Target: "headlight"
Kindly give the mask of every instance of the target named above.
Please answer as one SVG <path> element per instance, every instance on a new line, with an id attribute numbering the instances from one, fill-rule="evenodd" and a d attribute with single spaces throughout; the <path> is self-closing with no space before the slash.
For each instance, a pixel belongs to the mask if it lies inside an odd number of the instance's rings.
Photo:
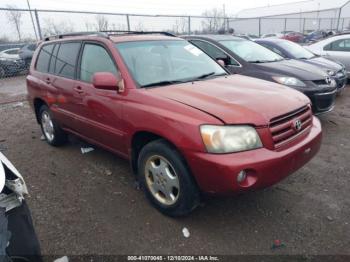
<path id="1" fill-rule="evenodd" d="M 305 87 L 307 85 L 300 80 L 296 78 L 292 77 L 272 77 L 275 81 L 279 83 L 284 85 L 291 86 Z"/>
<path id="2" fill-rule="evenodd" d="M 249 150 L 263 147 L 258 134 L 254 128 L 250 126 L 220 126 L 208 125 L 204 125 L 200 127 L 201 135 L 206 148 L 209 153 L 230 153 Z"/>
<path id="3" fill-rule="evenodd" d="M 336 72 L 332 70 L 327 70 L 328 75 L 331 76 L 335 76 Z"/>

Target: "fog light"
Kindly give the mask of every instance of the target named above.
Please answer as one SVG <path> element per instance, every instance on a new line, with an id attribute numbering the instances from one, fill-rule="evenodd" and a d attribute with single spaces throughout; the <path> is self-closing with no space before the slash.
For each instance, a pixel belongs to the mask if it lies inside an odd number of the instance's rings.
<path id="1" fill-rule="evenodd" d="M 244 181 L 246 179 L 246 175 L 247 175 L 245 170 L 242 170 L 242 172 L 241 170 L 237 176 L 237 182 L 240 183 Z"/>

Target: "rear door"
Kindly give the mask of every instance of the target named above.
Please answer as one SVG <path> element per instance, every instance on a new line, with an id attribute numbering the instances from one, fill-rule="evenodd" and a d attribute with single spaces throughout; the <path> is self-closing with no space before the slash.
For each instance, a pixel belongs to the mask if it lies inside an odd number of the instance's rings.
<path id="1" fill-rule="evenodd" d="M 82 115 L 77 119 L 79 123 L 79 131 L 82 135 L 96 143 L 104 146 L 115 152 L 126 152 L 125 146 L 124 135 L 122 131 L 122 104 L 123 100 L 122 96 L 117 93 L 117 85 L 115 90 L 106 90 L 96 89 L 92 84 L 92 78 L 95 72 L 109 72 L 115 75 L 119 74 L 116 64 L 107 47 L 98 42 L 85 42 L 80 56 L 77 76 L 78 80 L 75 85 L 74 89 L 79 90 L 81 99 Z"/>
<path id="2" fill-rule="evenodd" d="M 223 50 L 215 45 L 206 41 L 197 39 L 193 40 L 190 40 L 190 42 L 202 50 L 212 58 L 217 61 L 218 60 L 222 60 L 224 61 L 226 66 L 225 67 L 232 73 L 240 73 L 242 70 L 242 66 L 233 58 Z"/>
<path id="3" fill-rule="evenodd" d="M 76 74 L 76 67 L 79 53 L 81 46 L 81 42 L 79 41 L 65 42 L 56 44 L 55 48 L 54 48 L 52 57 L 50 61 L 50 65 L 49 69 L 50 75 L 47 81 L 57 90 L 57 94 L 55 103 L 52 107 L 52 110 L 57 114 L 57 119 L 61 122 L 62 126 L 71 130 L 76 130 L 77 128 L 75 119 L 81 114 L 80 100 L 80 96 L 74 91 Z"/>
<path id="4" fill-rule="evenodd" d="M 350 71 L 350 36 L 349 38 L 336 40 L 325 46 L 324 49 L 325 54 L 331 58 L 344 64 L 347 69 L 347 71 Z"/>

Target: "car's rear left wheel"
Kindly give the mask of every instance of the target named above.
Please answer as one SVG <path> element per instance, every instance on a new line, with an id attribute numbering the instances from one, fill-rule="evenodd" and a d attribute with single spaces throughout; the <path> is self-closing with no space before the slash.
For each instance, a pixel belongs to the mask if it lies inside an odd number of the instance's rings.
<path id="1" fill-rule="evenodd" d="M 54 119 L 50 110 L 46 105 L 44 105 L 40 108 L 39 112 L 40 122 L 42 132 L 48 144 L 55 146 L 59 146 L 63 144 L 67 141 L 67 137 L 66 133 L 62 130 L 58 124 Z"/>

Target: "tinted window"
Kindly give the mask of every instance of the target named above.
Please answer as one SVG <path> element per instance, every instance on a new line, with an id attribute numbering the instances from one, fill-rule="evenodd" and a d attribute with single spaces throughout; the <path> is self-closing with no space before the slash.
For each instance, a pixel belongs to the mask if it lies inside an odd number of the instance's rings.
<path id="1" fill-rule="evenodd" d="M 107 51 L 102 46 L 93 44 L 85 44 L 81 60 L 80 77 L 81 80 L 87 82 L 91 82 L 93 74 L 97 72 L 110 72 L 116 75 L 117 71 L 116 67 Z"/>
<path id="2" fill-rule="evenodd" d="M 58 51 L 55 69 L 55 74 L 58 75 L 69 78 L 73 79 L 75 74 L 75 68 L 78 55 L 81 43 L 62 43 Z"/>
<path id="3" fill-rule="evenodd" d="M 18 51 L 20 50 L 16 49 L 12 49 L 14 50 L 10 50 L 5 53 L 9 54 L 18 54 Z"/>
<path id="4" fill-rule="evenodd" d="M 30 44 L 30 46 L 29 44 L 27 48 L 30 50 L 34 51 L 36 48 L 36 44 Z"/>
<path id="5" fill-rule="evenodd" d="M 286 57 L 280 50 L 275 47 L 268 45 L 270 44 L 262 43 L 258 43 L 261 45 L 267 48 L 283 57 Z"/>
<path id="6" fill-rule="evenodd" d="M 338 40 L 331 43 L 326 46 L 325 46 L 324 50 L 337 51 L 341 51 L 350 52 L 350 39 L 340 39 L 342 40 Z"/>
<path id="7" fill-rule="evenodd" d="M 41 49 L 38 58 L 36 66 L 36 69 L 41 72 L 48 72 L 48 70 L 49 62 L 52 50 L 54 45 L 52 44 L 48 44 L 50 45 L 44 45 Z"/>
<path id="8" fill-rule="evenodd" d="M 191 42 L 198 47 L 208 54 L 210 56 L 216 60 L 220 59 L 224 61 L 226 65 L 230 65 L 239 66 L 239 64 L 223 51 L 211 44 L 203 41 L 197 40 L 192 40 Z"/>
<path id="9" fill-rule="evenodd" d="M 54 74 L 55 70 L 55 68 L 57 57 L 57 53 L 60 45 L 58 44 L 56 44 L 54 48 L 53 49 L 53 50 L 50 62 L 49 69 L 49 73 L 50 73 Z"/>

